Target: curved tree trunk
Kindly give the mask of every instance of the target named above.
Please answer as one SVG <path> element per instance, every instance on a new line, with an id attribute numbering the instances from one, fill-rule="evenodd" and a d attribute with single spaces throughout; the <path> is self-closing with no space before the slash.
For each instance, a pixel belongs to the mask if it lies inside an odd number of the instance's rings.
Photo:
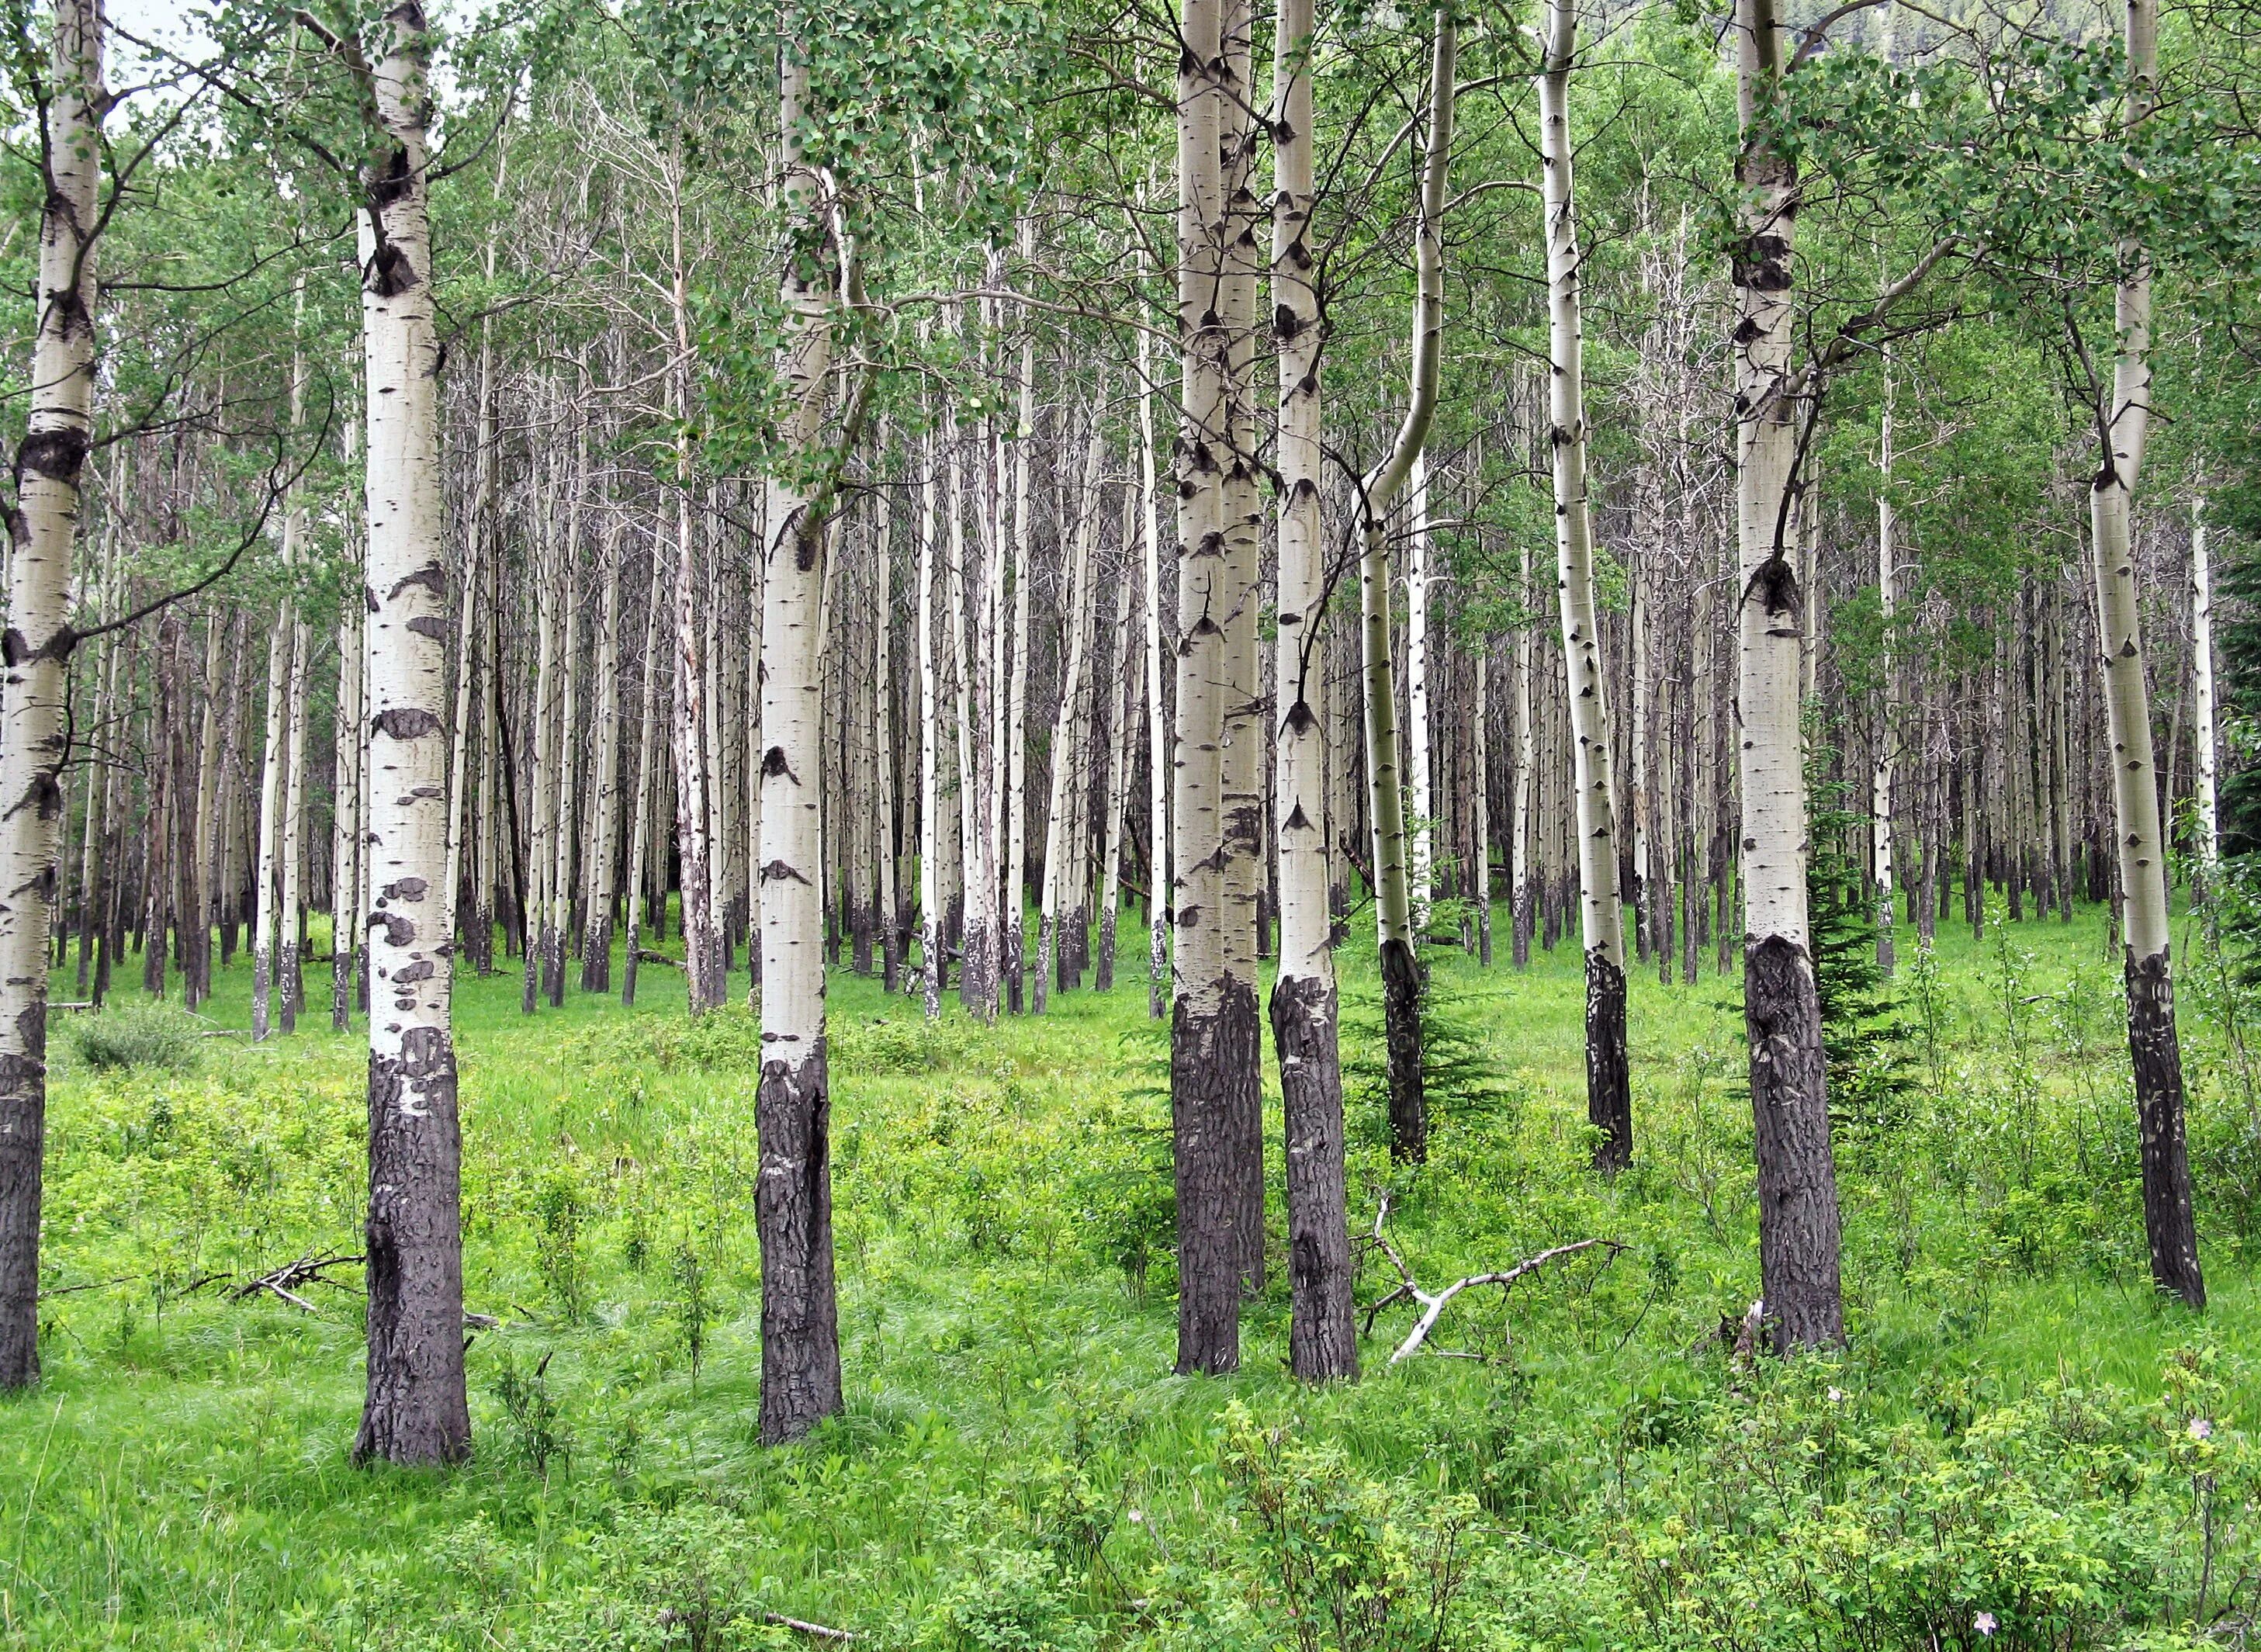
<path id="1" fill-rule="evenodd" d="M 446 863 L 446 612 L 436 338 L 427 199 L 428 41 L 420 11 L 411 0 L 385 14 L 384 48 L 370 83 L 382 132 L 371 132 L 360 224 L 368 435 L 367 663 L 372 776 L 370 816 L 372 1009 L 370 1018 L 367 1390 L 354 1457 L 409 1463 L 459 1461 L 470 1447 L 464 1375 L 456 1071 L 450 1030 L 452 947 L 437 887 Z"/>
<path id="2" fill-rule="evenodd" d="M 1360 502 L 1363 540 L 1360 572 L 1368 801 L 1373 838 L 1374 887 L 1387 1052 L 1389 1109 L 1392 1156 L 1415 1163 L 1426 1158 L 1428 1126 L 1423 1068 L 1420 964 L 1418 959 L 1390 632 L 1389 573 L 1385 524 L 1425 444 L 1436 403 L 1440 365 L 1444 278 L 1441 233 L 1454 113 L 1458 24 L 1449 8 L 1436 11 L 1427 136 L 1416 241 L 1416 293 L 1408 409 L 1388 457 L 1362 480 Z"/>
<path id="3" fill-rule="evenodd" d="M 1592 1160 L 1597 1168 L 1611 1173 L 1632 1162 L 1633 1131 L 1626 1030 L 1626 980 L 1606 668 L 1595 599 L 1583 389 L 1583 323 L 1568 114 L 1569 76 L 1576 45 L 1574 0 L 1550 0 L 1546 62 L 1540 82 L 1543 186 L 1547 225 L 1551 362 L 1549 411 L 1553 458 L 1560 611 L 1571 736 L 1586 993 L 1586 1049 L 1590 1127 L 1596 1132 Z"/>
<path id="4" fill-rule="evenodd" d="M 2207 1293 L 2199 1260 L 2185 1136 L 2183 1074 L 2175 1020 L 2170 956 L 2169 895 L 2140 629 L 2139 598 L 2131 539 L 2132 499 L 2144 454 L 2152 386 L 2148 355 L 2151 319 L 2150 259 L 2140 244 L 2124 244 L 2114 313 L 2119 346 L 2111 384 L 2098 410 L 2103 453 L 2090 493 L 2092 558 L 2106 700 L 2112 746 L 2119 866 L 2122 888 L 2128 1035 L 2139 1123 L 2145 1220 L 2154 1285 L 2202 1310 Z M 2132 122 L 2148 119 L 2157 61 L 2154 0 L 2127 0 L 2126 31 Z"/>

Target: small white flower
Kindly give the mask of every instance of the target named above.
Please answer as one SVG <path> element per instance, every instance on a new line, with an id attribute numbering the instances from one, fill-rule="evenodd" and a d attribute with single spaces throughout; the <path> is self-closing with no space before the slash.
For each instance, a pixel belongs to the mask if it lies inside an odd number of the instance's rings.
<path id="1" fill-rule="evenodd" d="M 1839 1387 L 1832 1386 L 1827 1389 L 1827 1399 L 1832 1404 L 1841 1404 L 1845 1397 L 1844 1392 Z"/>
<path id="2" fill-rule="evenodd" d="M 1127 1518 L 1130 1522 L 1135 1525 L 1144 1523 L 1145 1518 L 1142 1511 L 1134 1508 L 1128 1512 Z"/>
<path id="3" fill-rule="evenodd" d="M 1993 1612 L 1982 1611 L 1976 1615 L 1973 1627 L 1981 1636 L 1991 1637 L 1998 1627 L 1998 1621 Z"/>
<path id="4" fill-rule="evenodd" d="M 2189 1437 L 2195 1440 L 2202 1441 L 2210 1439 L 2214 1428 L 2209 1419 L 2194 1418 L 2188 1422 L 2187 1430 Z"/>

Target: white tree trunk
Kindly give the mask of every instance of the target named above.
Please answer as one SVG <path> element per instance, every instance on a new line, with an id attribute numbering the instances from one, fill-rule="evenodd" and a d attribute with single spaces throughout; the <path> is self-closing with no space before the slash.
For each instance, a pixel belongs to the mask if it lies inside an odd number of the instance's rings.
<path id="1" fill-rule="evenodd" d="M 366 675 L 371 743 L 369 1135 L 370 1194 L 368 1224 L 367 1397 L 355 1456 L 400 1462 L 455 1462 L 469 1451 L 470 1432 L 464 1379 L 456 1073 L 450 1030 L 452 945 L 438 888 L 447 862 L 445 585 L 436 332 L 427 196 L 428 43 L 420 11 L 408 4 L 386 13 L 384 47 L 369 84 L 381 131 L 371 132 L 360 222 L 367 420 Z"/>
<path id="2" fill-rule="evenodd" d="M 1170 748 L 1168 720 L 1163 691 L 1166 642 L 1162 629 L 1158 475 L 1153 414 L 1153 388 L 1151 335 L 1142 328 L 1137 341 L 1139 382 L 1141 531 L 1146 627 L 1144 656 L 1148 738 L 1150 878 L 1147 904 L 1149 932 L 1149 1015 L 1156 1020 L 1164 1016 L 1170 966 L 1170 833 L 1168 828 L 1169 774 L 1165 758 Z"/>
<path id="3" fill-rule="evenodd" d="M 54 7 L 35 327 L 25 433 L 16 452 L 16 494 L 8 514 L 7 646 L 0 672 L 0 1390 L 24 1387 L 38 1379 L 39 1251 L 46 1092 L 47 958 L 54 899 L 53 878 L 62 829 L 61 771 L 67 754 L 66 707 L 72 549 L 81 511 L 81 480 L 91 439 L 95 356 L 95 239 L 99 231 L 100 130 L 109 105 L 102 72 L 103 0 L 58 0 Z"/>
<path id="4" fill-rule="evenodd" d="M 2201 865 L 2210 875 L 2219 858 L 2219 817 L 2217 791 L 2217 737 L 2213 654 L 2213 583 L 2205 497 L 2202 492 L 2193 499 L 2191 539 L 2192 578 L 2193 676 L 2196 797 Z"/>
<path id="5" fill-rule="evenodd" d="M 1405 580 L 1408 713 L 1405 736 L 1408 779 L 1413 818 L 1410 857 L 1411 923 L 1414 945 L 1425 945 L 1430 928 L 1433 894 L 1435 786 L 1433 783 L 1429 657 L 1431 557 L 1428 467 L 1425 448 L 1414 455 L 1409 492 L 1410 517 Z"/>
<path id="6" fill-rule="evenodd" d="M 1891 497 L 1894 430 L 1892 359 L 1889 348 L 1883 353 L 1883 401 L 1880 416 L 1878 457 L 1879 467 L 1877 574 L 1884 643 L 1871 786 L 1871 859 L 1875 887 L 1877 964 L 1889 980 L 1895 966 L 1893 892 L 1895 873 L 1893 786 L 1897 733 L 1894 659 L 1896 600 L 1896 514 Z"/>

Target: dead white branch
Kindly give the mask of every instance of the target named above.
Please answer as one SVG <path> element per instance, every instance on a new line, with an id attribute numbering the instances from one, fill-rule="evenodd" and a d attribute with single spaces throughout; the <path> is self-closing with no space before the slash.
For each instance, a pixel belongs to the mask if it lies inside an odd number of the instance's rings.
<path id="1" fill-rule="evenodd" d="M 1407 1299 L 1420 1305 L 1420 1317 L 1388 1361 L 1392 1367 L 1421 1349 L 1448 1304 L 1459 1295 L 1475 1287 L 1498 1286 L 1504 1294 L 1521 1280 L 1576 1254 L 1600 1249 L 1609 1260 L 1627 1248 L 1624 1243 L 1611 1239 L 1590 1238 L 1549 1248 L 1508 1268 L 1463 1276 L 1435 1292 L 1424 1290 L 1400 1253 L 1382 1231 L 1389 1206 L 1386 1194 L 1380 1200 L 1369 1243 L 1390 1262 L 1401 1282 L 1367 1307 L 1366 1326 L 1369 1333 L 1381 1311 Z"/>

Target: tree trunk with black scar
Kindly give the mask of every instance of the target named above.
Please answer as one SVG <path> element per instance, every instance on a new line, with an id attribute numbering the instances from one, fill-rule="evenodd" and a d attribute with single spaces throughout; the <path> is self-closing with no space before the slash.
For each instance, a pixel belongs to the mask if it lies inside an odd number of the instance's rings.
<path id="1" fill-rule="evenodd" d="M 446 871 L 448 754 L 442 717 L 447 640 L 436 339 L 427 200 L 428 37 L 415 0 L 403 0 L 385 14 L 381 56 L 365 82 L 380 127 L 370 132 L 360 221 L 368 430 L 365 670 L 370 723 L 370 885 L 367 1389 L 354 1458 L 406 1464 L 452 1462 L 467 1455 L 470 1442 L 464 1375 L 456 1078 L 449 1023 L 453 950 L 440 882 Z"/>
<path id="2" fill-rule="evenodd" d="M 763 1272 L 760 1440 L 773 1443 L 798 1439 L 843 1406 L 831 1227 L 822 887 L 824 517 L 831 481 L 808 493 L 783 478 L 807 474 L 790 465 L 767 483 L 764 598 L 761 623 L 763 755 L 760 844 L 763 1061 L 757 1097 L 760 1167 L 756 1210 Z M 827 441 L 824 425 L 833 330 L 829 296 L 840 286 L 816 203 L 818 178 L 801 157 L 799 135 L 809 99 L 809 72 L 787 31 L 781 57 L 782 202 L 791 236 L 780 294 L 786 329 L 777 360 L 778 379 L 790 403 L 779 434 L 789 454 L 813 458 Z"/>
<path id="3" fill-rule="evenodd" d="M 1274 174 L 1271 291 L 1278 365 L 1278 571 L 1274 807 L 1281 914 L 1279 967 L 1269 1012 L 1280 1072 L 1285 1144 L 1291 1311 L 1288 1365 L 1303 1381 L 1354 1380 L 1358 1371 L 1346 1185 L 1345 1131 L 1326 833 L 1329 727 L 1325 723 L 1327 556 L 1321 513 L 1321 316 L 1310 234 L 1314 202 L 1314 61 L 1317 36 L 1314 0 L 1285 0 L 1275 30 L 1275 78 L 1280 106 L 1273 129 Z"/>
<path id="4" fill-rule="evenodd" d="M 2132 241 L 2121 248 L 2121 277 L 2114 299 L 2117 348 L 2111 383 L 2097 386 L 2100 465 L 2090 486 L 2092 566 L 2114 779 L 2130 1050 L 2139 1124 L 2146 1231 L 2155 1287 L 2202 1310 L 2207 1298 L 2198 1254 L 2184 1127 L 2184 1081 L 2173 1015 L 2166 845 L 2161 825 L 2131 528 L 2133 494 L 2144 455 L 2153 387 L 2149 350 L 2152 305 L 2150 255 Z M 2152 0 L 2127 0 L 2125 40 L 2130 83 L 2130 124 L 2145 120 L 2151 111 L 2157 56 L 2157 15 Z"/>
<path id="5" fill-rule="evenodd" d="M 101 61 L 102 0 L 58 0 L 54 11 L 36 321 L 26 431 L 16 452 L 15 497 L 9 510 L 8 627 L 0 648 L 0 1390 L 23 1387 L 38 1379 L 39 1249 L 46 1090 L 47 961 L 62 817 L 60 775 L 68 743 L 65 723 L 71 554 L 81 508 L 81 478 L 90 443 L 94 381 L 94 239 L 97 233 L 101 124 L 108 108 Z"/>
<path id="6" fill-rule="evenodd" d="M 1793 162 L 1772 145 L 1759 114 L 1782 70 L 1774 0 L 1739 0 L 1742 218 L 1730 269 L 1740 312 L 1732 340 L 1737 374 L 1739 601 L 1738 692 L 1746 1007 L 1758 1176 L 1762 1292 L 1771 1344 L 1782 1351 L 1843 1340 L 1839 1276 L 1840 1222 L 1831 1149 L 1820 1009 L 1811 952 L 1806 894 L 1806 805 L 1800 714 L 1804 600 L 1793 539 L 1799 404 L 1789 384 L 1795 316 L 1791 256 L 1799 187 Z"/>
<path id="7" fill-rule="evenodd" d="M 1547 54 L 1539 83 L 1550 323 L 1549 442 L 1552 454 L 1559 604 L 1573 760 L 1583 949 L 1584 953 L 1588 1109 L 1595 1168 L 1611 1174 L 1631 1163 L 1633 1146 L 1620 869 L 1606 674 L 1595 590 L 1583 380 L 1583 312 L 1568 110 L 1569 80 L 1576 48 L 1576 14 L 1571 0 L 1553 0 L 1547 8 Z"/>
<path id="8" fill-rule="evenodd" d="M 1426 1157 L 1427 1129 L 1421 1028 L 1421 967 L 1414 952 L 1416 935 L 1391 641 L 1387 520 L 1414 470 L 1433 420 L 1440 371 L 1444 285 L 1441 229 L 1453 123 L 1458 23 L 1448 9 L 1435 11 L 1428 123 L 1415 243 L 1417 277 L 1408 408 L 1388 456 L 1364 480 L 1359 493 L 1363 544 L 1360 567 L 1366 749 L 1374 890 L 1384 1022 L 1391 1152 L 1400 1161 L 1418 1162 Z"/>

